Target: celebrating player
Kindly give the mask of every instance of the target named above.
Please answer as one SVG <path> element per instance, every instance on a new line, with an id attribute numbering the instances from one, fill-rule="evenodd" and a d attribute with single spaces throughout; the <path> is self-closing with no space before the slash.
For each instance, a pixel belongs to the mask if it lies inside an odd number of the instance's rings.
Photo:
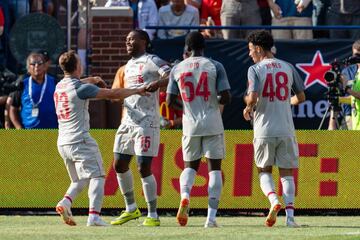
<path id="1" fill-rule="evenodd" d="M 298 227 L 294 220 L 294 210 L 295 188 L 293 173 L 293 169 L 298 167 L 298 149 L 292 117 L 291 104 L 295 105 L 305 101 L 304 87 L 303 82 L 295 69 L 291 64 L 274 57 L 271 51 L 274 42 L 271 34 L 266 31 L 255 31 L 248 38 L 249 55 L 255 64 L 248 69 L 248 94 L 245 98 L 247 107 L 243 110 L 243 115 L 246 120 L 254 119 L 254 146 L 255 162 L 257 166 L 260 180 L 260 185 L 263 192 L 268 198 L 271 204 L 270 210 L 265 223 L 269 228 L 275 224 L 277 215 L 281 208 L 281 205 L 276 194 L 272 174 L 272 165 L 278 166 L 281 179 L 286 215 L 286 225 L 289 227 Z M 291 96 L 291 89 L 294 89 L 295 95 Z"/>
<path id="2" fill-rule="evenodd" d="M 191 54 L 188 58 L 184 60 L 174 67 L 170 74 L 170 79 L 167 91 L 167 102 L 170 107 L 176 104 L 177 95 L 180 94 L 184 105 L 182 146 L 185 165 L 184 169 L 180 176 L 180 183 L 181 197 L 180 206 L 177 215 L 177 221 L 182 226 L 186 226 L 188 219 L 190 193 L 202 158 L 204 155 L 208 161 L 209 177 L 208 190 L 209 194 L 208 203 L 208 214 L 205 227 L 218 227 L 215 219 L 219 203 L 222 186 L 221 161 L 224 157 L 225 153 L 224 140 L 224 130 L 219 105 L 229 103 L 231 98 L 230 91 L 230 87 L 225 70 L 221 63 L 209 59 L 203 56 L 203 52 L 205 47 L 205 41 L 201 33 L 197 32 L 192 32 L 187 35 L 185 42 L 186 47 Z M 218 93 L 221 97 L 218 101 Z"/>
<path id="3" fill-rule="evenodd" d="M 130 161 L 133 155 L 137 155 L 137 163 L 141 178 L 143 188 L 144 196 L 148 206 L 148 213 L 147 217 L 143 223 L 144 226 L 159 226 L 160 222 L 157 212 L 157 187 L 155 178 L 152 173 L 151 168 L 152 157 L 157 157 L 160 139 L 159 106 L 158 100 L 159 98 L 158 88 L 167 85 L 170 68 L 168 64 L 157 56 L 147 53 L 150 43 L 149 37 L 145 31 L 139 30 L 133 30 L 128 35 L 126 39 L 126 47 L 128 54 L 132 57 L 125 66 L 124 81 L 123 86 L 133 88 L 133 87 L 146 86 L 147 91 L 152 91 L 151 96 L 133 96 L 124 100 L 124 112 L 121 123 L 115 136 L 114 149 L 114 166 L 119 184 L 120 189 L 125 201 L 126 210 L 122 212 L 120 216 L 110 223 L 114 225 L 120 225 L 132 220 L 140 217 L 141 213 L 137 207 L 134 196 L 133 183 L 133 175 L 129 167 Z"/>
<path id="4" fill-rule="evenodd" d="M 92 77 L 81 80 L 82 70 L 80 59 L 74 51 L 69 51 L 62 54 L 59 59 L 59 64 L 64 73 L 64 78 L 57 84 L 54 96 L 55 106 L 59 124 L 59 134 L 57 143 L 59 152 L 64 160 L 67 170 L 71 180 L 71 183 L 64 197 L 56 206 L 56 210 L 61 216 L 65 223 L 72 226 L 76 225 L 71 212 L 71 205 L 76 196 L 89 184 L 88 197 L 89 195 L 89 216 L 87 222 L 87 226 L 105 226 L 107 225 L 99 216 L 101 210 L 104 193 L 104 177 L 105 175 L 102 164 L 102 160 L 97 143 L 89 134 L 89 115 L 88 110 L 89 98 L 106 99 L 122 99 L 131 95 L 136 94 L 145 95 L 145 87 L 129 89 L 104 89 L 96 86 L 106 86 L 105 82 L 99 77 Z"/>

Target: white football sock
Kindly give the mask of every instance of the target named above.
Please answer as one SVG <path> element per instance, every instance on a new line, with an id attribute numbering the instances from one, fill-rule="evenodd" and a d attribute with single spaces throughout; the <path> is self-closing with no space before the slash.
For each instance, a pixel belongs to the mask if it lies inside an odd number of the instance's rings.
<path id="1" fill-rule="evenodd" d="M 131 212 L 135 211 L 137 207 L 134 196 L 133 185 L 133 175 L 131 170 L 129 169 L 127 172 L 123 173 L 117 173 L 117 178 L 119 185 L 120 190 L 124 198 L 125 203 L 126 207 L 126 212 Z"/>
<path id="2" fill-rule="evenodd" d="M 271 173 L 263 172 L 261 172 L 260 174 L 259 172 L 260 186 L 265 196 L 268 197 L 269 201 L 270 201 L 271 205 L 278 204 L 279 202 L 278 197 L 275 191 L 274 182 Z"/>
<path id="3" fill-rule="evenodd" d="M 286 177 L 281 177 L 281 181 L 283 190 L 283 198 L 286 206 L 285 207 L 286 216 L 289 217 L 294 217 L 294 208 L 295 192 L 295 188 L 294 177 L 292 176 L 284 176 Z"/>
<path id="4" fill-rule="evenodd" d="M 81 193 L 84 188 L 89 184 L 89 179 L 83 179 L 76 182 L 72 182 L 69 187 L 62 201 L 61 202 L 66 204 L 67 206 L 71 206 L 71 205 L 73 201 L 77 196 L 77 195 Z"/>
<path id="5" fill-rule="evenodd" d="M 208 214 L 207 219 L 211 221 L 214 221 L 215 219 L 219 203 L 219 201 L 222 189 L 222 178 L 221 171 L 218 170 L 209 172 L 209 176 L 208 193 L 209 194 L 208 199 Z"/>
<path id="6" fill-rule="evenodd" d="M 143 189 L 145 199 L 147 203 L 148 209 L 148 217 L 155 218 L 157 218 L 158 217 L 157 212 L 157 189 L 156 180 L 153 174 L 149 176 L 144 178 L 141 178 Z"/>
<path id="7" fill-rule="evenodd" d="M 88 196 L 90 201 L 89 208 L 89 214 L 100 214 L 101 211 L 104 194 L 104 185 L 105 181 L 104 177 L 98 177 L 94 178 L 91 178 L 90 181 L 88 192 Z"/>
<path id="8" fill-rule="evenodd" d="M 180 176 L 180 185 L 181 199 L 187 198 L 185 199 L 190 199 L 190 195 L 195 179 L 196 174 L 197 172 L 192 168 L 185 168 L 182 172 Z"/>

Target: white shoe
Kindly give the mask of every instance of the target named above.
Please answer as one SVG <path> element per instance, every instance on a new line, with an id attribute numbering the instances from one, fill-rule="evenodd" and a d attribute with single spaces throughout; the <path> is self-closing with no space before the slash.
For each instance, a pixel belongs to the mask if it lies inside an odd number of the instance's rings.
<path id="1" fill-rule="evenodd" d="M 87 221 L 87 225 L 88 227 L 91 226 L 100 226 L 105 227 L 110 225 L 104 221 L 99 217 L 95 218 L 89 216 Z"/>
<path id="2" fill-rule="evenodd" d="M 301 226 L 296 223 L 294 219 L 294 217 L 287 217 L 286 220 L 286 226 L 292 228 L 300 228 Z"/>
<path id="3" fill-rule="evenodd" d="M 70 209 L 70 206 L 66 206 L 68 205 L 61 203 L 63 202 L 59 202 L 56 207 L 56 211 L 61 217 L 64 223 L 71 226 L 75 226 L 76 224 L 76 223 L 73 218 L 72 213 Z"/>
<path id="4" fill-rule="evenodd" d="M 215 220 L 213 220 L 215 221 L 207 220 L 204 226 L 204 228 L 216 228 L 220 227 Z"/>

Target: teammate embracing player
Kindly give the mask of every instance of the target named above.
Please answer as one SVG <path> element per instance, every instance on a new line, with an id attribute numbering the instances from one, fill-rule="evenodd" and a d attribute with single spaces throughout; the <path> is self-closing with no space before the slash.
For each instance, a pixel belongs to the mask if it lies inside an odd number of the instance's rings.
<path id="1" fill-rule="evenodd" d="M 191 190 L 194 183 L 196 174 L 203 156 L 205 156 L 208 164 L 209 173 L 208 194 L 208 214 L 205 227 L 218 227 L 215 219 L 219 203 L 222 187 L 221 162 L 225 155 L 224 130 L 220 111 L 219 104 L 227 104 L 231 101 L 230 87 L 225 70 L 222 64 L 216 61 L 204 57 L 205 40 L 201 33 L 197 32 L 190 32 L 185 39 L 186 49 L 190 56 L 175 66 L 170 73 L 170 78 L 167 90 L 167 102 L 170 108 L 176 105 L 177 96 L 180 94 L 182 99 L 184 108 L 183 121 L 183 127 L 182 148 L 185 167 L 180 176 L 180 182 L 181 200 L 179 209 L 177 215 L 177 221 L 182 226 L 187 225 Z"/>
<path id="2" fill-rule="evenodd" d="M 305 101 L 304 87 L 303 82 L 296 70 L 290 63 L 275 58 L 271 51 L 274 43 L 272 35 L 266 31 L 256 31 L 248 36 L 249 55 L 255 64 L 248 69 L 248 94 L 245 98 L 246 103 L 246 107 L 243 111 L 244 119 L 249 120 L 254 119 L 254 148 L 255 162 L 257 166 L 260 180 L 260 185 L 263 192 L 268 198 L 271 204 L 270 210 L 265 223 L 269 228 L 275 224 L 277 215 L 282 207 L 277 196 L 272 175 L 272 166 L 278 166 L 280 174 L 285 205 L 286 217 L 286 225 L 289 227 L 298 227 L 294 220 L 294 211 L 295 189 L 293 170 L 298 167 L 298 149 L 292 116 L 291 105 L 295 105 Z M 291 90 L 296 94 L 291 97 Z"/>
<path id="3" fill-rule="evenodd" d="M 104 193 L 105 172 L 103 168 L 102 159 L 97 143 L 89 134 L 90 125 L 88 107 L 90 98 L 105 99 L 123 99 L 131 95 L 136 94 L 147 95 L 144 87 L 129 89 L 107 89 L 98 87 L 106 87 L 105 82 L 99 77 L 92 77 L 80 80 L 82 73 L 82 66 L 79 56 L 73 51 L 69 51 L 62 54 L 59 59 L 59 64 L 64 74 L 64 78 L 57 84 L 54 96 L 55 106 L 59 124 L 59 132 L 57 144 L 59 152 L 63 159 L 70 177 L 71 183 L 64 197 L 56 206 L 56 210 L 61 216 L 65 223 L 72 226 L 77 225 L 72 215 L 71 208 L 72 203 L 85 187 L 89 186 L 88 192 L 89 200 L 89 216 L 87 222 L 87 226 L 108 226 L 100 217 L 100 215 Z"/>

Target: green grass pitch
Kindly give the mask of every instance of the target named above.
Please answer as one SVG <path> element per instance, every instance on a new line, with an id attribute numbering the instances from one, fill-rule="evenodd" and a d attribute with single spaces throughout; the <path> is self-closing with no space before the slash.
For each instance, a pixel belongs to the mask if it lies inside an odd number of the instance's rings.
<path id="1" fill-rule="evenodd" d="M 302 239 L 360 239 L 360 217 L 316 216 L 301 216 L 296 218 L 297 222 L 303 226 L 302 228 L 292 229 L 286 228 L 284 224 L 284 217 L 280 216 L 275 226 L 271 228 L 263 226 L 265 217 L 218 217 L 217 221 L 221 226 L 220 228 L 204 229 L 203 225 L 206 217 L 190 217 L 187 227 L 179 227 L 174 217 L 161 217 L 161 226 L 156 228 L 139 226 L 144 217 L 137 221 L 131 221 L 122 226 L 102 227 L 85 227 L 87 217 L 83 216 L 74 216 L 79 226 L 71 227 L 63 224 L 58 216 L 0 216 L 0 240 L 6 240 L 10 239 L 23 240 L 31 239 L 38 240 L 97 240 L 104 239 L 108 240 L 117 239 L 128 240 L 132 239 L 137 240 L 143 240 L 182 239 L 186 240 L 195 239 L 203 239 L 205 240 L 214 239 L 218 240 L 223 239 L 242 239 L 246 240 L 263 239 L 285 239 L 289 240 Z M 104 220 L 108 222 L 113 218 L 105 215 Z"/>

